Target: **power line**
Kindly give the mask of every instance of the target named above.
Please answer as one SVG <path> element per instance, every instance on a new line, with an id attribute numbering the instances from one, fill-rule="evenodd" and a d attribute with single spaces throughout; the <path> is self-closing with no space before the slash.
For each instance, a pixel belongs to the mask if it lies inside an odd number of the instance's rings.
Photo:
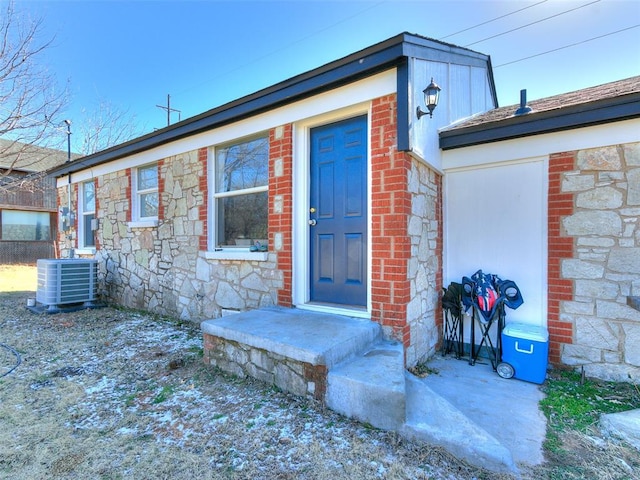
<path id="1" fill-rule="evenodd" d="M 519 9 L 514 11 L 489 20 L 472 26 L 464 29 L 445 36 L 440 38 L 439 41 L 459 34 L 468 31 L 495 21 L 509 16 L 522 11 L 536 6 L 546 2 L 549 0 L 543 0 L 539 2 Z"/>
<path id="2" fill-rule="evenodd" d="M 294 45 L 299 44 L 324 32 L 336 26 L 346 22 L 363 14 L 366 12 L 375 8 L 382 4 L 387 2 L 387 0 L 381 0 L 372 5 L 362 9 L 351 15 L 312 32 L 295 40 L 289 42 L 281 47 L 272 50 L 260 56 L 254 58 L 246 62 L 224 72 L 219 74 L 214 77 L 199 83 L 191 87 L 188 87 L 177 93 L 183 93 L 194 89 L 202 85 L 209 83 L 215 78 L 219 78 L 230 74 L 270 57 L 287 49 Z"/>
<path id="3" fill-rule="evenodd" d="M 170 94 L 167 94 L 167 106 L 157 105 L 155 106 L 166 111 L 167 115 L 167 125 L 168 127 L 171 123 L 171 113 L 173 112 L 177 112 L 179 116 L 179 122 L 180 120 L 181 111 L 173 108 L 171 108 L 170 99 Z"/>
<path id="4" fill-rule="evenodd" d="M 542 22 L 571 12 L 591 5 L 599 2 L 602 0 L 596 0 L 578 7 L 573 8 L 559 13 L 530 23 L 495 35 L 490 36 L 472 43 L 466 45 L 463 47 L 469 47 L 476 44 L 519 30 Z"/>
<path id="5" fill-rule="evenodd" d="M 499 65 L 493 66 L 494 69 L 526 60 L 571 47 L 579 45 L 595 40 L 602 38 L 625 31 L 631 29 L 640 27 L 640 23 L 632 26 L 628 27 L 612 32 L 591 38 L 578 42 L 560 47 L 547 51 L 536 54 L 519 59 L 504 63 Z"/>
<path id="6" fill-rule="evenodd" d="M 287 44 L 263 54 L 233 68 L 229 69 L 206 80 L 185 88 L 177 92 L 178 95 L 191 91 L 203 85 L 211 83 L 214 79 L 224 77 L 272 56 L 291 47 L 293 45 L 298 44 L 330 29 L 340 24 L 344 23 L 369 11 L 388 1 L 389 0 L 380 0 L 372 5 L 362 9 L 351 15 L 326 26 L 288 43 Z M 167 107 L 156 105 L 156 107 L 161 108 L 167 111 L 167 125 L 170 125 L 170 111 L 178 111 L 170 108 L 169 99 L 167 101 Z"/>

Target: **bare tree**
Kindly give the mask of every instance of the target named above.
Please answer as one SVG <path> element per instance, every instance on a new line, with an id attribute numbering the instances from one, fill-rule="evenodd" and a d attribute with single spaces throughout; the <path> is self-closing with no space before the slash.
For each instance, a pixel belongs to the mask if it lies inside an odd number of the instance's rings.
<path id="1" fill-rule="evenodd" d="M 66 89 L 61 89 L 42 61 L 43 52 L 52 45 L 53 38 L 42 40 L 43 19 L 31 17 L 16 9 L 14 0 L 0 0 L 0 196 L 10 191 L 38 191 L 48 184 L 44 177 L 47 170 L 68 160 L 67 148 L 71 133 L 81 146 L 80 154 L 87 155 L 128 140 L 139 134 L 142 130 L 136 126 L 135 117 L 105 100 L 100 100 L 95 111 L 84 111 L 82 118 L 75 119 L 71 128 L 63 116 L 69 101 Z M 70 155 L 72 159 L 77 157 L 77 153 Z"/>
<path id="2" fill-rule="evenodd" d="M 17 12 L 13 1 L 9 0 L 0 11 L 0 140 L 0 177 L 10 176 L 13 170 L 30 171 L 42 170 L 41 165 L 45 160 L 39 155 L 33 155 L 34 147 L 60 147 L 64 138 L 57 127 L 61 122 L 60 115 L 67 101 L 66 91 L 58 89 L 54 78 L 40 61 L 43 51 L 50 46 L 53 39 L 43 41 L 40 37 L 43 22 L 41 18 L 32 19 Z"/>
<path id="3" fill-rule="evenodd" d="M 85 116 L 77 126 L 78 134 L 82 142 L 80 152 L 84 155 L 88 155 L 103 150 L 131 139 L 142 134 L 141 127 L 137 125 L 135 115 L 131 114 L 128 110 L 123 110 L 106 100 L 102 99 L 99 103 L 98 108 L 94 111 L 84 112 Z"/>

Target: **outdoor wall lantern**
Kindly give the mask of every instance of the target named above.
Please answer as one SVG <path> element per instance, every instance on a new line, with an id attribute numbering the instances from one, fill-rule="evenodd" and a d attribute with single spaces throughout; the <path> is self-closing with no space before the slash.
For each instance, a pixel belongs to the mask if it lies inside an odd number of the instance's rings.
<path id="1" fill-rule="evenodd" d="M 419 120 L 423 115 L 429 114 L 430 118 L 432 118 L 432 113 L 438 104 L 439 96 L 441 89 L 434 81 L 432 77 L 430 84 L 423 90 L 424 96 L 425 104 L 429 112 L 425 112 L 421 110 L 419 105 L 416 112 Z"/>

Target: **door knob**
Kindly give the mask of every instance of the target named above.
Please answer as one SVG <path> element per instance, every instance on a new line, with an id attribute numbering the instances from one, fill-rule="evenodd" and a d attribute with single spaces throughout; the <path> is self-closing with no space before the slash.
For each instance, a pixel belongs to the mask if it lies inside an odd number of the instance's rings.
<path id="1" fill-rule="evenodd" d="M 316 219 L 310 219 L 308 222 L 310 226 L 315 226 L 317 223 Z"/>

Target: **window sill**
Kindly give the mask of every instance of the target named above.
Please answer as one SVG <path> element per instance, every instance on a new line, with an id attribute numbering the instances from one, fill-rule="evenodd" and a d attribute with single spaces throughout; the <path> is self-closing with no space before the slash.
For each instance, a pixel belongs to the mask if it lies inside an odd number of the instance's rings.
<path id="1" fill-rule="evenodd" d="M 243 260 L 264 262 L 268 260 L 268 252 L 251 252 L 247 249 L 226 249 L 228 250 L 212 251 L 203 252 L 206 259 L 229 260 Z"/>
<path id="2" fill-rule="evenodd" d="M 79 255 L 95 255 L 96 251 L 96 249 L 94 248 L 76 248 L 74 252 Z"/>
<path id="3" fill-rule="evenodd" d="M 127 226 L 132 229 L 139 228 L 154 228 L 158 226 L 158 220 L 144 220 L 142 221 L 134 221 L 128 222 Z"/>

